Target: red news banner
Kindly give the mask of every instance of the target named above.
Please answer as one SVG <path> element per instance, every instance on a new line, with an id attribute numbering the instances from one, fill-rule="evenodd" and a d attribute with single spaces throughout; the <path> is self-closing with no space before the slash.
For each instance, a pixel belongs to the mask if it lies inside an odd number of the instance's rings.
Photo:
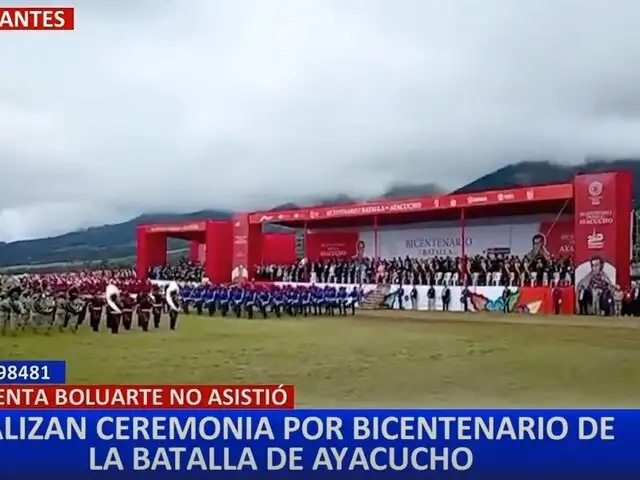
<path id="1" fill-rule="evenodd" d="M 0 30 L 74 30 L 74 7 L 14 7 L 0 6 Z"/>
<path id="2" fill-rule="evenodd" d="M 54 385 L 9 385 L 0 387 L 0 409 L 136 409 L 140 408 L 151 409 L 172 409 L 176 408 L 203 409 L 292 409 L 295 405 L 295 391 L 293 385 L 171 385 L 98 385 L 94 386 Z"/>

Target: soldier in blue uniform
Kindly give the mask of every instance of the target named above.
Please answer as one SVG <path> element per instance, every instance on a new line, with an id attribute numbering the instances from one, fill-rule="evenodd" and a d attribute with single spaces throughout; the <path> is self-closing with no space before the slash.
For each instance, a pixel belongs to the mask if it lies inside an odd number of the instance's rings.
<path id="1" fill-rule="evenodd" d="M 221 286 L 218 291 L 218 299 L 221 315 L 222 317 L 226 317 L 229 311 L 230 291 L 226 286 Z"/>
<path id="2" fill-rule="evenodd" d="M 276 287 L 273 296 L 273 310 L 278 318 L 281 318 L 282 313 L 282 309 L 284 305 L 285 301 L 285 293 L 280 287 Z"/>
<path id="3" fill-rule="evenodd" d="M 291 288 L 288 284 L 282 288 L 282 299 L 283 297 L 282 311 L 283 313 L 290 314 L 290 304 Z"/>
<path id="4" fill-rule="evenodd" d="M 312 284 L 311 290 L 311 294 L 313 310 L 313 314 L 316 316 L 321 315 L 324 301 L 324 294 L 322 289 Z"/>
<path id="5" fill-rule="evenodd" d="M 335 309 L 337 297 L 335 288 L 328 285 L 325 289 L 325 313 L 331 316 L 335 316 Z"/>
<path id="6" fill-rule="evenodd" d="M 359 287 L 355 286 L 354 286 L 352 290 L 349 292 L 349 295 L 347 301 L 347 306 L 350 307 L 352 316 L 353 315 L 355 315 L 355 310 L 356 306 L 360 300 L 360 291 Z"/>
<path id="7" fill-rule="evenodd" d="M 292 311 L 294 316 L 301 315 L 302 313 L 302 298 L 304 287 L 299 287 L 294 288 L 293 299 Z"/>
<path id="8" fill-rule="evenodd" d="M 338 312 L 341 315 L 346 315 L 346 305 L 348 297 L 347 291 L 345 286 L 340 286 L 337 292 L 336 297 Z"/>
<path id="9" fill-rule="evenodd" d="M 242 314 L 242 310 L 243 306 L 245 292 L 242 288 L 238 286 L 232 287 L 230 292 L 232 307 L 237 319 L 240 318 Z"/>
<path id="10" fill-rule="evenodd" d="M 248 285 L 250 286 L 245 287 L 244 294 L 244 307 L 247 313 L 247 317 L 250 319 L 253 319 L 254 313 L 254 306 L 256 305 L 257 295 L 255 289 L 252 285 Z"/>
<path id="11" fill-rule="evenodd" d="M 195 288 L 192 294 L 192 300 L 196 309 L 198 315 L 203 315 L 204 298 L 208 288 L 208 286 L 201 285 Z"/>
<path id="12" fill-rule="evenodd" d="M 296 292 L 294 287 L 289 286 L 286 291 L 285 296 L 286 306 L 285 310 L 287 314 L 291 316 L 295 316 L 295 311 L 294 307 Z"/>
<path id="13" fill-rule="evenodd" d="M 310 312 L 311 304 L 311 287 L 303 287 L 301 294 L 301 314 L 306 317 L 307 317 Z"/>
<path id="14" fill-rule="evenodd" d="M 182 305 L 184 315 L 190 313 L 190 304 L 193 300 L 192 296 L 193 296 L 195 290 L 193 286 L 189 285 L 185 285 L 180 288 L 180 295 L 183 300 Z"/>
<path id="15" fill-rule="evenodd" d="M 263 288 L 258 295 L 258 303 L 259 309 L 264 319 L 268 318 L 268 309 L 271 305 L 272 301 L 272 297 L 271 293 L 268 288 Z"/>
<path id="16" fill-rule="evenodd" d="M 218 290 L 216 285 L 210 285 L 205 294 L 204 299 L 204 303 L 207 309 L 208 313 L 210 317 L 215 315 L 216 311 L 216 305 Z"/>

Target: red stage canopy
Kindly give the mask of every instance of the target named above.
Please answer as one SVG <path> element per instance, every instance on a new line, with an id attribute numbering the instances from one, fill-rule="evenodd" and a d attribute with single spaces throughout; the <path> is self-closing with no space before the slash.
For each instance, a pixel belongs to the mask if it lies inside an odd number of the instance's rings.
<path id="1" fill-rule="evenodd" d="M 285 210 L 234 214 L 232 221 L 222 222 L 210 221 L 179 224 L 141 226 L 138 230 L 138 273 L 144 276 L 148 265 L 162 263 L 166 258 L 166 236 L 190 239 L 206 245 L 205 269 L 209 277 L 216 281 L 230 276 L 234 279 L 247 278 L 250 267 L 261 263 L 265 239 L 263 224 L 273 223 L 296 228 L 371 227 L 375 230 L 380 226 L 426 221 L 459 219 L 462 239 L 465 234 L 466 219 L 542 213 L 573 214 L 574 224 L 576 282 L 601 281 L 606 277 L 625 286 L 629 280 L 632 190 L 632 175 L 628 172 L 599 172 L 579 175 L 570 183 L 494 190 L 479 192 L 417 197 L 332 206 L 319 206 Z"/>
<path id="2" fill-rule="evenodd" d="M 363 225 L 360 221 L 377 216 L 380 222 L 396 224 L 425 219 L 455 218 L 455 214 L 465 207 L 471 215 L 471 209 L 478 210 L 492 208 L 483 214 L 504 215 L 511 211 L 518 213 L 527 210 L 543 210 L 573 199 L 573 183 L 511 189 L 495 190 L 482 192 L 397 199 L 338 206 L 314 207 L 277 211 L 256 212 L 249 215 L 250 224 L 275 223 L 293 227 L 301 227 L 312 224 L 315 228 L 350 225 L 354 226 Z"/>

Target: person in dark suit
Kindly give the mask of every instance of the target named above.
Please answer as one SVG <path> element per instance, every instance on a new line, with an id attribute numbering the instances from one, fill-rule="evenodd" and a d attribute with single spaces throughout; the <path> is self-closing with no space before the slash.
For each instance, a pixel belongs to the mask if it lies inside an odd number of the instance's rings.
<path id="1" fill-rule="evenodd" d="M 578 303 L 578 315 L 589 315 L 589 308 L 592 304 L 593 300 L 591 291 L 583 286 L 578 289 L 577 297 Z"/>
<path id="2" fill-rule="evenodd" d="M 404 290 L 402 284 L 400 284 L 396 292 L 396 297 L 398 301 L 398 308 L 401 310 L 405 309 L 404 308 Z"/>
<path id="3" fill-rule="evenodd" d="M 461 293 L 461 301 L 463 308 L 464 313 L 469 311 L 469 302 L 470 292 L 468 288 L 469 287 L 465 285 Z"/>
<path id="4" fill-rule="evenodd" d="M 451 292 L 449 286 L 445 285 L 443 289 L 442 294 L 443 311 L 448 312 L 450 307 L 451 296 Z"/>
<path id="5" fill-rule="evenodd" d="M 611 291 L 609 288 L 605 288 L 602 292 L 600 296 L 600 310 L 604 316 L 610 316 L 613 312 L 613 296 Z"/>
<path id="6" fill-rule="evenodd" d="M 503 313 L 509 313 L 509 304 L 508 300 L 510 295 L 511 295 L 510 289 L 507 287 L 505 287 L 502 293 L 503 307 Z"/>
<path id="7" fill-rule="evenodd" d="M 412 288 L 410 294 L 410 298 L 413 311 L 418 309 L 418 290 L 416 285 L 414 284 Z"/>
<path id="8" fill-rule="evenodd" d="M 563 293 L 561 288 L 556 284 L 552 289 L 552 294 L 553 310 L 555 315 L 559 315 L 561 313 L 563 297 Z"/>
<path id="9" fill-rule="evenodd" d="M 435 288 L 433 284 L 431 284 L 429 288 L 427 293 L 428 305 L 428 310 L 435 310 L 436 308 L 436 292 Z"/>

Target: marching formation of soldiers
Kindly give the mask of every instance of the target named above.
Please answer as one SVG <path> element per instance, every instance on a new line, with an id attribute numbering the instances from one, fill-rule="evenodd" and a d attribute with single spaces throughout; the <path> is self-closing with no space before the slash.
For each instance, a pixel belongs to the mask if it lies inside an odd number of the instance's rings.
<path id="1" fill-rule="evenodd" d="M 151 328 L 160 328 L 162 313 L 168 312 L 170 329 L 176 330 L 180 306 L 179 287 L 174 283 L 163 290 L 155 286 L 135 294 L 120 291 L 115 285 L 108 285 L 105 292 L 87 290 L 81 292 L 81 287 L 73 285 L 64 291 L 54 291 L 47 286 L 46 282 L 40 282 L 34 285 L 25 285 L 11 278 L 0 285 L 0 335 L 25 331 L 40 333 L 63 332 L 67 331 L 76 332 L 88 317 L 89 326 L 95 332 L 99 332 L 104 319 L 106 328 L 116 335 L 121 329 L 130 330 L 135 326 L 146 332 Z"/>
<path id="2" fill-rule="evenodd" d="M 256 313 L 265 319 L 272 315 L 279 318 L 285 315 L 293 317 L 300 316 L 316 316 L 325 315 L 329 316 L 355 314 L 355 310 L 361 294 L 359 287 L 355 286 L 349 290 L 345 287 L 289 286 L 241 284 L 229 285 L 213 285 L 209 284 L 194 287 L 186 286 L 181 289 L 183 311 L 188 314 L 192 307 L 200 316 L 206 312 L 210 316 L 218 315 L 225 317 L 232 315 L 238 318 L 245 316 L 251 319 Z"/>
<path id="3" fill-rule="evenodd" d="M 355 315 L 356 307 L 361 298 L 361 289 L 357 286 L 349 287 L 287 286 L 243 284 L 186 286 L 181 289 L 175 282 L 164 288 L 153 285 L 141 288 L 121 290 L 113 284 L 107 284 L 106 289 L 80 284 L 72 284 L 63 289 L 48 287 L 46 280 L 26 283 L 10 277 L 0 284 L 0 335 L 25 331 L 40 333 L 76 331 L 87 321 L 89 328 L 97 333 L 103 327 L 115 334 L 123 329 L 127 331 L 136 328 L 146 331 L 160 327 L 162 314 L 168 313 L 170 330 L 177 329 L 179 311 L 189 314 L 192 310 L 199 314 L 253 318 L 258 315 L 263 318 L 276 317 Z"/>

